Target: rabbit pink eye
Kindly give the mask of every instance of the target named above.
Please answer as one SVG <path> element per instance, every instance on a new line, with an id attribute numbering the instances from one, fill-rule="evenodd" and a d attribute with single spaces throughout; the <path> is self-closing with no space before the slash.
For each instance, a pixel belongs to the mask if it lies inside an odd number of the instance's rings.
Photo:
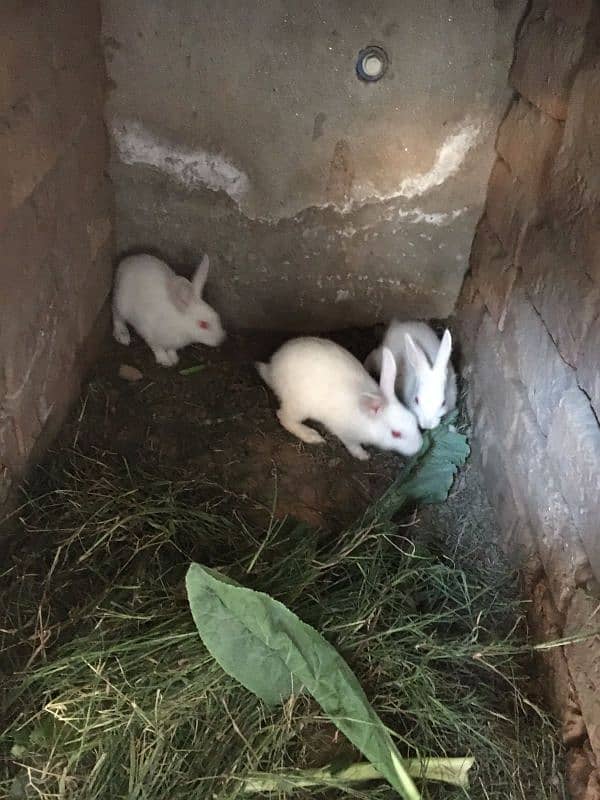
<path id="1" fill-rule="evenodd" d="M 400 438 L 402 437 L 402 433 L 399 431 L 392 430 L 391 432 L 393 437 L 396 438 Z"/>
<path id="2" fill-rule="evenodd" d="M 209 323 L 203 320 L 199 320 L 197 323 L 198 327 L 202 329 L 208 329 L 209 327 Z"/>

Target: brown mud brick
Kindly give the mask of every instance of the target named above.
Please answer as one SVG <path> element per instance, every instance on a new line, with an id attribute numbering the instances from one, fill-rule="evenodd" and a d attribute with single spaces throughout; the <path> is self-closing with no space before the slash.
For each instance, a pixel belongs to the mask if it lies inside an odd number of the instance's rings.
<path id="1" fill-rule="evenodd" d="M 548 173 L 558 152 L 563 133 L 563 124 L 549 116 L 523 98 L 519 98 L 514 102 L 499 129 L 496 145 L 496 150 L 509 167 L 512 174 L 525 184 L 534 196 L 545 190 Z"/>
<path id="2" fill-rule="evenodd" d="M 513 567 L 519 568 L 527 564 L 533 559 L 538 557 L 534 535 L 527 521 L 524 504 L 517 495 L 510 479 L 510 467 L 506 462 L 506 453 L 502 443 L 497 440 L 494 434 L 484 427 L 473 441 L 473 453 L 474 459 L 484 478 L 488 498 L 495 511 L 500 531 L 501 545 Z"/>
<path id="3" fill-rule="evenodd" d="M 568 505 L 573 519 L 579 530 L 581 539 L 597 579 L 600 580 L 600 427 L 587 398 L 579 388 L 573 388 L 562 397 L 554 414 L 548 435 L 547 448 L 549 457 L 562 494 Z"/>
<path id="4" fill-rule="evenodd" d="M 588 396 L 597 417 L 600 418 L 600 312 L 591 326 L 585 339 L 582 343 L 577 365 L 578 382 Z"/>
<path id="5" fill-rule="evenodd" d="M 103 172 L 103 161 L 101 157 L 90 158 L 84 166 L 82 162 L 82 153 L 94 153 L 95 138 L 103 138 L 95 124 L 91 121 L 82 131 L 77 143 L 73 145 L 61 160 L 60 167 L 49 178 L 45 187 L 43 202 L 38 203 L 38 216 L 44 219 L 52 219 L 53 199 L 57 196 L 64 197 L 60 215 L 56 219 L 57 234 L 53 255 L 57 262 L 65 265 L 61 272 L 65 279 L 64 292 L 77 293 L 85 278 L 86 270 L 96 256 L 92 252 L 92 241 L 89 236 L 109 238 L 110 230 L 107 221 L 111 214 L 110 190 Z M 101 248 L 104 243 L 101 238 L 95 244 Z"/>
<path id="6" fill-rule="evenodd" d="M 579 744 L 587 739 L 587 730 L 581 712 L 580 706 L 572 702 L 568 702 L 563 712 L 562 739 L 563 743 L 568 747 L 572 747 Z"/>
<path id="7" fill-rule="evenodd" d="M 597 767 L 593 769 L 590 775 L 586 789 L 586 792 L 581 800 L 600 800 L 600 768 Z M 599 762 L 596 758 L 596 764 Z"/>
<path id="8" fill-rule="evenodd" d="M 569 238 L 561 228 L 557 230 L 548 226 L 532 227 L 525 234 L 520 256 L 524 285 L 533 305 L 542 318 L 562 357 L 573 367 L 577 366 L 580 349 L 591 325 L 600 309 L 600 289 L 586 272 L 585 264 L 570 252 Z"/>
<path id="9" fill-rule="evenodd" d="M 517 43 L 515 57 L 510 73 L 510 82 L 514 89 L 544 112 L 561 121 L 566 118 L 569 93 L 577 67 L 586 49 L 586 29 L 594 10 L 594 0 L 576 0 L 570 3 L 563 0 L 536 0 L 533 4 L 523 26 Z"/>
<path id="10" fill-rule="evenodd" d="M 471 259 L 471 269 L 480 293 L 490 314 L 501 332 L 504 326 L 504 320 L 508 302 L 516 277 L 516 270 L 512 257 L 507 254 L 499 239 L 484 218 L 478 227 L 472 248 Z"/>
<path id="11" fill-rule="evenodd" d="M 468 305 L 474 300 L 478 290 L 473 274 L 471 264 L 471 270 L 466 275 L 461 290 L 461 294 L 457 303 L 457 306 L 463 307 Z"/>
<path id="12" fill-rule="evenodd" d="M 78 3 L 70 3 L 58 2 L 46 3 L 47 11 L 44 15 L 45 30 L 56 42 L 57 32 L 60 32 L 61 46 L 54 49 L 53 62 L 57 70 L 76 69 L 86 63 L 92 63 L 101 57 L 100 49 L 101 15 L 100 4 L 95 0 L 78 0 Z"/>
<path id="13" fill-rule="evenodd" d="M 92 219 L 86 224 L 87 237 L 89 249 L 89 257 L 91 261 L 95 260 L 101 250 L 105 248 L 107 244 L 111 242 L 113 234 L 113 227 L 110 217 L 105 213 L 101 213 Z"/>
<path id="14" fill-rule="evenodd" d="M 109 155 L 103 116 L 103 100 L 106 78 L 100 51 L 101 22 L 99 4 L 94 0 L 68 4 L 54 0 L 43 4 L 43 13 L 35 13 L 32 4 L 7 0 L 0 4 L 0 45 L 3 55 L 3 68 L 0 72 L 0 149 L 4 157 L 0 166 L 0 181 L 4 190 L 0 199 L 0 248 L 5 266 L 0 274 L 0 433 L 3 464 L 10 465 L 13 485 L 19 484 L 32 453 L 41 454 L 40 443 L 49 444 L 47 433 L 57 429 L 78 390 L 80 377 L 87 364 L 82 355 L 100 309 L 104 306 L 111 282 L 112 207 L 111 192 L 105 174 Z"/>
<path id="15" fill-rule="evenodd" d="M 564 362 L 542 319 L 536 311 L 521 286 L 517 286 L 513 291 L 506 319 L 505 332 L 507 339 L 506 349 L 514 354 L 519 378 L 525 386 L 530 404 L 543 433 L 547 434 L 553 414 L 561 398 L 566 391 L 576 385 L 575 371 Z"/>
<path id="16" fill-rule="evenodd" d="M 566 706 L 577 706 L 575 689 L 569 671 L 565 655 L 562 648 L 554 648 L 540 652 L 547 676 L 544 684 L 546 696 L 553 712 L 559 718 L 563 717 Z M 534 586 L 531 598 L 531 604 L 528 615 L 528 623 L 533 640 L 539 643 L 556 640 L 562 638 L 564 626 L 564 617 L 557 610 L 546 580 L 542 579 Z"/>
<path id="17" fill-rule="evenodd" d="M 4 189 L 0 203 L 0 220 L 8 210 L 23 202 L 51 169 L 74 138 L 87 117 L 96 109 L 101 113 L 106 76 L 99 43 L 100 24 L 98 3 L 91 0 L 70 4 L 51 2 L 44 4 L 44 13 L 34 13 L 29 5 L 6 0 L 0 11 L 0 42 L 4 66 L 0 80 L 0 150 L 9 157 L 3 158 L 0 170 L 0 182 Z"/>
<path id="18" fill-rule="evenodd" d="M 512 173 L 508 164 L 502 159 L 497 159 L 492 169 L 488 186 L 488 191 L 485 211 L 488 224 L 500 241 L 504 249 L 510 257 L 514 256 L 518 249 L 519 241 L 526 226 L 531 223 L 536 221 L 539 216 L 539 206 L 538 199 L 529 188 L 524 184 Z"/>
<path id="19" fill-rule="evenodd" d="M 505 460 L 511 471 L 511 482 L 525 510 L 528 529 L 532 532 L 537 553 L 544 568 L 556 607 L 561 612 L 565 610 L 575 590 L 589 578 L 589 561 L 568 508 L 558 488 L 546 456 L 545 440 L 538 427 L 531 411 L 527 410 L 519 415 L 516 426 L 517 434 L 511 451 L 506 454 Z M 504 446 L 503 431 L 496 415 L 482 404 L 481 409 L 476 413 L 472 437 L 476 443 L 496 440 L 500 447 Z"/>
<path id="20" fill-rule="evenodd" d="M 80 286 L 79 294 L 74 298 L 73 309 L 75 321 L 76 340 L 78 344 L 84 340 L 89 330 L 89 318 L 96 318 L 107 301 L 112 287 L 112 240 L 108 240 L 98 254 L 96 260 L 88 266 Z"/>
<path id="21" fill-rule="evenodd" d="M 20 266 L 8 275 L 4 275 L 0 282 L 0 312 L 2 321 L 1 344 L 3 358 L 16 358 L 23 347 L 28 347 L 28 329 L 35 329 L 44 324 L 46 310 L 51 309 L 58 297 L 61 283 L 56 268 L 56 264 L 49 251 L 38 258 L 31 257 L 23 261 L 8 261 Z M 44 242 L 36 237 L 34 229 L 31 235 L 32 248 L 22 248 L 12 240 L 11 252 L 23 251 L 34 254 L 44 246 Z M 28 310 L 26 315 L 14 314 L 14 308 Z M 4 237 L 0 237 L 1 246 Z"/>
<path id="22" fill-rule="evenodd" d="M 471 381 L 471 387 L 476 404 L 484 409 L 486 413 L 493 416 L 500 431 L 503 446 L 508 453 L 514 442 L 518 417 L 528 408 L 527 394 L 522 384 L 517 380 L 516 363 L 511 354 L 506 348 L 506 344 L 503 338 L 499 336 L 495 325 L 490 316 L 486 315 L 479 330 L 473 360 L 473 373 Z"/>
<path id="23" fill-rule="evenodd" d="M 12 307 L 19 286 L 24 295 L 29 295 L 36 289 L 35 277 L 40 264 L 53 244 L 52 232 L 40 227 L 38 221 L 34 205 L 29 202 L 9 213 L 7 226 L 0 233 L 0 250 L 4 267 L 0 271 L 0 319 L 6 320 L 5 312 Z"/>
<path id="24" fill-rule="evenodd" d="M 56 176 L 57 181 L 62 181 L 64 187 L 71 186 L 71 191 L 66 199 L 70 211 L 76 206 L 76 197 L 80 198 L 79 206 L 90 204 L 94 206 L 108 203 L 106 196 L 99 196 L 103 185 L 106 186 L 105 167 L 109 153 L 101 115 L 97 112 L 86 117 L 85 123 L 80 126 L 76 137 L 61 159 L 61 174 Z"/>
<path id="25" fill-rule="evenodd" d="M 539 555 L 544 566 L 558 611 L 564 611 L 573 592 L 589 576 L 589 561 L 570 511 L 560 491 L 547 457 L 545 439 L 541 433 L 531 412 L 523 412 L 518 418 L 516 442 L 508 459 L 514 471 L 514 480 L 520 488 L 531 526 L 535 534 Z M 489 424 L 495 424 L 492 417 Z"/>
<path id="26" fill-rule="evenodd" d="M 106 138 L 100 114 L 90 115 L 90 92 L 86 93 L 82 82 L 79 87 L 81 96 L 85 97 L 84 108 L 75 107 L 74 99 L 79 95 L 72 91 L 68 91 L 62 105 L 54 92 L 44 99 L 31 95 L 7 114 L 0 116 L 0 148 L 4 156 L 0 170 L 0 180 L 6 189 L 0 202 L 0 230 L 6 223 L 6 216 L 9 210 L 22 204 L 54 169 L 62 158 L 68 158 L 73 145 L 78 149 L 82 180 L 94 167 L 104 164 L 107 156 Z M 95 100 L 99 108 L 101 94 L 98 90 Z M 92 141 L 90 133 L 92 128 L 97 141 Z M 64 197 L 70 198 L 74 190 Z M 70 112 L 63 112 L 68 107 Z"/>
<path id="27" fill-rule="evenodd" d="M 460 330 L 460 353 L 458 360 L 454 357 L 457 366 L 463 366 L 468 370 L 468 365 L 476 339 L 478 331 L 485 313 L 485 306 L 481 295 L 476 288 L 476 281 L 470 273 L 466 280 L 457 305 L 456 314 L 456 325 Z"/>
<path id="28" fill-rule="evenodd" d="M 9 210 L 18 206 L 25 201 L 49 171 L 53 168 L 65 146 L 61 133 L 58 110 L 55 104 L 47 103 L 38 96 L 29 96 L 0 118 L 0 151 L 3 155 L 0 168 L 0 183 L 4 188 L 0 208 L 0 230 L 3 226 L 5 217 Z"/>
<path id="29" fill-rule="evenodd" d="M 575 193 L 581 207 L 586 207 L 600 202 L 600 111 L 600 56 L 596 56 L 593 61 L 585 65 L 580 71 L 574 81 L 569 100 L 568 112 L 563 140 L 556 162 L 552 201 L 555 207 L 560 210 L 566 200 L 566 212 L 575 213 L 580 209 L 573 207 L 573 200 L 567 196 L 567 192 Z"/>
<path id="30" fill-rule="evenodd" d="M 565 651 L 570 673 L 581 703 L 581 707 L 591 747 L 595 755 L 596 759 L 600 759 L 600 635 L 598 631 L 600 627 L 600 599 L 578 589 L 571 600 L 566 617 L 565 636 L 589 633 L 589 638 L 575 644 L 567 645 Z"/>
<path id="31" fill-rule="evenodd" d="M 568 748 L 565 758 L 566 784 L 569 792 L 569 797 L 573 800 L 592 800 L 593 796 L 588 793 L 588 787 L 593 768 L 589 755 L 582 746 Z"/>
<path id="32" fill-rule="evenodd" d="M 587 207 L 580 206 L 573 216 L 565 225 L 565 230 L 568 236 L 571 251 L 575 258 L 580 259 L 586 272 L 593 281 L 600 286 L 600 202 Z"/>
<path id="33" fill-rule="evenodd" d="M 58 100 L 58 111 L 61 130 L 65 142 L 69 143 L 74 140 L 83 124 L 102 107 L 104 94 L 104 68 L 102 62 L 98 60 L 84 60 L 78 67 L 56 71 L 56 89 Z"/>
<path id="34" fill-rule="evenodd" d="M 0 75 L 0 113 L 30 92 L 44 92 L 55 83 L 58 74 L 70 71 L 74 73 L 94 63 L 102 65 L 99 39 L 101 30 L 100 7 L 97 0 L 80 0 L 76 3 L 66 3 L 55 0 L 43 3 L 43 13 L 36 13 L 32 8 L 32 4 L 16 0 L 4 0 L 0 7 L 0 45 L 3 58 L 3 69 Z M 96 88 L 89 84 L 88 94 Z"/>
<path id="35" fill-rule="evenodd" d="M 46 27 L 44 15 L 32 12 L 31 6 L 17 0 L 5 0 L 0 6 L 0 44 L 3 60 L 3 68 L 0 72 L 0 115 L 30 92 L 36 92 L 47 88 L 53 77 L 53 61 L 55 44 L 52 39 L 51 33 Z"/>

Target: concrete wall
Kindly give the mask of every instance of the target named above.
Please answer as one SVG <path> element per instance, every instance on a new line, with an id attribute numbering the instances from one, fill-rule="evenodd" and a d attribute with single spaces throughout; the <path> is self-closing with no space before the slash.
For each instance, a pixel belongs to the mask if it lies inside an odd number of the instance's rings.
<path id="1" fill-rule="evenodd" d="M 527 591 L 533 598 L 530 620 L 538 636 L 551 639 L 581 631 L 598 630 L 600 593 L 600 209 L 600 8 L 591 0 L 568 4 L 556 0 L 535 0 L 520 34 L 510 79 L 517 95 L 498 133 L 496 162 L 491 176 L 485 214 L 475 236 L 470 272 L 459 305 L 470 388 L 469 401 L 474 422 L 474 453 L 484 472 L 490 496 L 497 510 L 506 547 L 525 574 Z M 546 658 L 556 710 L 562 715 L 572 797 L 590 799 L 600 797 L 600 640 L 595 639 L 551 651 Z"/>
<path id="2" fill-rule="evenodd" d="M 111 271 L 111 199 L 106 177 L 108 146 L 103 119 L 105 75 L 100 46 L 100 8 L 96 0 L 65 3 L 58 0 L 3 0 L 0 10 L 0 50 L 3 59 L 0 74 L 0 296 L 0 508 L 20 479 L 36 444 L 55 430 L 78 391 L 82 367 L 82 346 L 109 291 Z"/>
<path id="3" fill-rule="evenodd" d="M 470 0 L 332 2 L 303 4 L 271 0 L 258 4 L 227 0 L 162 2 L 103 0 L 104 45 L 111 83 L 108 116 L 113 146 L 112 177 L 116 188 L 118 250 L 156 248 L 170 261 L 191 266 L 206 249 L 214 259 L 209 291 L 229 324 L 303 329 L 368 324 L 399 311 L 407 315 L 444 317 L 452 311 L 467 264 L 474 228 L 482 210 L 496 130 L 510 97 L 506 78 L 513 54 L 515 28 L 526 3 L 522 0 L 502 0 L 474 5 Z M 371 43 L 381 44 L 390 55 L 390 70 L 378 84 L 362 84 L 354 74 L 358 50 Z"/>

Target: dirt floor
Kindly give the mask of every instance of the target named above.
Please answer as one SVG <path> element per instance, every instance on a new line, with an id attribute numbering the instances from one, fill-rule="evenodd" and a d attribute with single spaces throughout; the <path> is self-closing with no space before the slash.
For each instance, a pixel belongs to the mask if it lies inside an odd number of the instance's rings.
<path id="1" fill-rule="evenodd" d="M 293 516 L 316 527 L 338 532 L 355 520 L 362 510 L 387 488 L 405 462 L 401 455 L 372 450 L 369 462 L 355 460 L 335 437 L 320 428 L 327 438 L 326 445 L 305 445 L 281 427 L 276 417 L 277 399 L 259 377 L 253 362 L 267 359 L 289 335 L 261 331 L 231 335 L 219 350 L 196 345 L 181 351 L 179 364 L 171 369 L 157 365 L 149 348 L 135 336 L 129 348 L 108 339 L 85 385 L 78 411 L 69 419 L 53 449 L 56 454 L 74 445 L 85 452 L 113 453 L 157 476 L 205 478 L 214 485 L 216 493 L 232 497 L 232 508 L 237 508 L 242 499 L 245 513 L 254 506 L 261 515 L 272 510 L 276 517 Z M 481 560 L 506 562 L 497 544 L 496 522 L 477 475 L 468 464 L 461 472 L 447 504 L 422 510 L 415 524 L 421 536 L 452 537 L 447 543 L 448 551 Z M 379 340 L 383 331 L 372 329 L 337 332 L 329 335 L 352 352 L 362 361 Z M 132 367 L 138 380 L 130 380 Z"/>
<path id="2" fill-rule="evenodd" d="M 107 336 L 78 402 L 44 462 L 34 471 L 25 493 L 40 497 L 47 488 L 56 489 L 73 450 L 101 463 L 123 463 L 168 481 L 195 481 L 200 491 L 212 493 L 194 496 L 194 502 L 217 503 L 221 511 L 236 514 L 264 525 L 272 513 L 276 518 L 291 516 L 334 535 L 355 521 L 372 500 L 383 494 L 405 462 L 401 455 L 372 450 L 369 461 L 355 460 L 335 437 L 322 430 L 327 444 L 312 446 L 299 441 L 280 426 L 276 416 L 277 399 L 259 377 L 253 362 L 267 359 L 288 336 L 264 331 L 230 335 L 221 349 L 192 346 L 180 352 L 180 363 L 172 369 L 157 365 L 149 348 L 136 336 L 127 348 Z M 477 473 L 469 463 L 460 472 L 447 503 L 420 509 L 419 516 L 409 521 L 411 538 L 426 541 L 433 537 L 445 554 L 490 565 L 505 573 L 511 571 L 498 545 L 496 522 Z M 24 578 L 41 570 L 40 556 L 54 535 L 51 531 L 22 530 L 14 517 L 10 527 L 18 531 L 8 539 L 6 558 Z M 379 340 L 383 331 L 371 329 L 330 334 L 362 361 Z"/>
<path id="3" fill-rule="evenodd" d="M 181 352 L 180 362 L 174 369 L 157 366 L 151 352 L 138 338 L 127 348 L 109 339 L 84 388 L 80 410 L 65 427 L 54 450 L 75 445 L 84 450 L 111 451 L 142 467 L 147 464 L 156 475 L 158 466 L 166 479 L 176 474 L 205 476 L 224 492 L 250 499 L 259 506 L 273 507 L 277 516 L 291 514 L 315 526 L 335 529 L 356 518 L 358 512 L 387 486 L 403 462 L 400 456 L 375 451 L 367 463 L 352 458 L 338 440 L 329 434 L 326 445 L 312 446 L 300 442 L 280 426 L 275 415 L 278 401 L 258 376 L 252 362 L 267 358 L 285 338 L 261 332 L 230 337 L 220 350 L 195 345 Z M 363 359 L 376 341 L 373 332 L 352 331 L 337 338 Z M 139 369 L 138 381 L 119 376 Z"/>

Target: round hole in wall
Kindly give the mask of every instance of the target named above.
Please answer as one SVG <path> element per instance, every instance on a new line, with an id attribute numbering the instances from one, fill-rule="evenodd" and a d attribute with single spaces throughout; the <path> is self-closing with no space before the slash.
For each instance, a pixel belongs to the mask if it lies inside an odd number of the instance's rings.
<path id="1" fill-rule="evenodd" d="M 389 61 L 387 54 L 381 47 L 375 45 L 371 45 L 359 51 L 356 67 L 356 72 L 359 79 L 368 82 L 375 82 L 381 79 L 385 73 L 388 67 Z"/>

